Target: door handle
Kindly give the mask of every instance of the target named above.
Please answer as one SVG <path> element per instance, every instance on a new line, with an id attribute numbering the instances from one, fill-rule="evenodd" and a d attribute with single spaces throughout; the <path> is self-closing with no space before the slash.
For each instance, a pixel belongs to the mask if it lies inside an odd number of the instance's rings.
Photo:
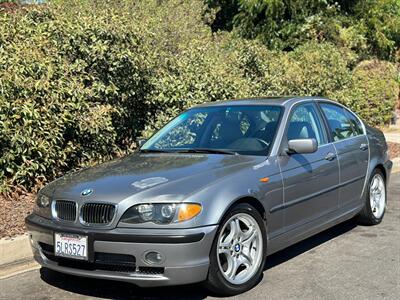
<path id="1" fill-rule="evenodd" d="M 336 157 L 336 155 L 334 153 L 330 152 L 325 156 L 325 160 L 331 161 L 335 159 Z"/>
<path id="2" fill-rule="evenodd" d="M 360 146 L 360 150 L 364 151 L 368 149 L 368 145 L 364 143 L 363 142 Z"/>

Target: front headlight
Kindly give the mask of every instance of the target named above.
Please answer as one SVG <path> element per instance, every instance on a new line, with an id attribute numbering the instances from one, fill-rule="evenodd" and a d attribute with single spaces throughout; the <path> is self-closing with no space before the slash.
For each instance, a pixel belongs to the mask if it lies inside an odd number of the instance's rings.
<path id="1" fill-rule="evenodd" d="M 130 207 L 123 215 L 120 222 L 127 223 L 135 224 L 148 222 L 152 222 L 158 224 L 167 224 L 181 222 L 189 220 L 193 218 L 198 215 L 201 211 L 201 204 L 185 203 L 156 203 L 154 204 L 141 204 Z"/>

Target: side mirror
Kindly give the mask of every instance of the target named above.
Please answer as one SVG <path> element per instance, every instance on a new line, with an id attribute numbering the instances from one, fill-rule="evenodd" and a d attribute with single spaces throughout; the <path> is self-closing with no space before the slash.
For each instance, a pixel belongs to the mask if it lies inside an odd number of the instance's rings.
<path id="1" fill-rule="evenodd" d="M 143 146 L 147 141 L 147 139 L 139 138 L 138 140 L 137 138 L 137 143 L 139 148 Z"/>
<path id="2" fill-rule="evenodd" d="M 311 138 L 313 139 L 297 139 L 289 140 L 288 143 L 288 153 L 300 153 L 298 154 L 305 153 L 312 153 L 316 152 L 318 148 L 318 144 L 316 140 L 317 139 Z"/>

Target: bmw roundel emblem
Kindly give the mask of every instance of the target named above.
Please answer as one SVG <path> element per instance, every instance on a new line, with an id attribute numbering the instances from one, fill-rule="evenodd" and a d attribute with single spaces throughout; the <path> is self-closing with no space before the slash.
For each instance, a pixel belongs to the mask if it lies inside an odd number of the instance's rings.
<path id="1" fill-rule="evenodd" d="M 93 190 L 91 189 L 84 189 L 81 193 L 82 196 L 87 196 L 93 193 Z"/>
<path id="2" fill-rule="evenodd" d="M 239 252 L 241 248 L 242 247 L 238 244 L 237 243 L 234 247 L 235 252 Z"/>

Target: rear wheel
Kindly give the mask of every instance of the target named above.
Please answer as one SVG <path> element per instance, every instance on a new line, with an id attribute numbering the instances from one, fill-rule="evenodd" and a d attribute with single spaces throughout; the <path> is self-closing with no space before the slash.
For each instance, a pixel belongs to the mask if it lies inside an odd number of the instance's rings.
<path id="1" fill-rule="evenodd" d="M 261 216 L 255 208 L 248 204 L 243 203 L 236 206 L 231 209 L 224 218 L 216 235 L 210 255 L 210 266 L 206 286 L 215 293 L 223 295 L 233 295 L 245 292 L 254 286 L 258 281 L 262 273 L 266 255 L 266 232 L 264 222 Z"/>
<path id="2" fill-rule="evenodd" d="M 369 181 L 367 195 L 365 204 L 363 209 L 358 216 L 358 220 L 362 223 L 368 225 L 372 225 L 379 224 L 382 220 L 385 213 L 386 208 L 387 198 L 386 185 L 385 178 L 381 170 L 375 169 L 372 173 Z"/>

